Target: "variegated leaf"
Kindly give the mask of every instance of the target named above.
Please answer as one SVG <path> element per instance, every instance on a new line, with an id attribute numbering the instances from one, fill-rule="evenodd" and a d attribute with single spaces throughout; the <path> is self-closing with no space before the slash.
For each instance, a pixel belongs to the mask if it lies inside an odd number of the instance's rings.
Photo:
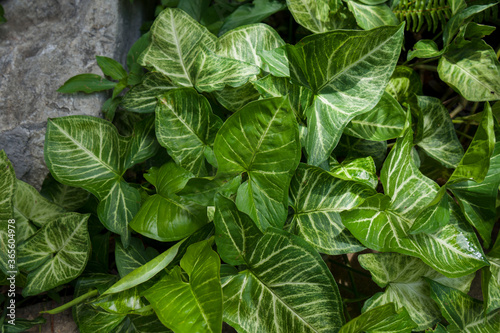
<path id="1" fill-rule="evenodd" d="M 128 138 L 127 143 L 123 150 L 124 153 L 122 170 L 128 169 L 137 164 L 145 161 L 149 158 L 154 156 L 158 150 L 159 146 L 155 134 L 155 122 L 153 116 L 149 116 L 134 125 L 134 131 L 132 136 Z"/>
<path id="2" fill-rule="evenodd" d="M 413 94 L 420 95 L 422 94 L 422 83 L 419 76 L 412 68 L 405 66 L 396 66 L 394 71 L 385 90 L 387 92 L 390 94 L 400 103 L 408 102 L 410 98 Z"/>
<path id="3" fill-rule="evenodd" d="M 300 164 L 291 182 L 290 189 L 290 204 L 294 210 L 292 221 L 293 230 L 296 234 L 314 247 L 320 252 L 333 255 L 337 254 L 357 252 L 363 249 L 361 245 L 342 224 L 339 213 L 357 206 L 367 197 L 376 194 L 374 190 L 365 185 L 354 182 L 337 179 L 325 171 L 317 167 Z"/>
<path id="4" fill-rule="evenodd" d="M 315 33 L 321 33 L 342 28 L 342 21 L 334 14 L 342 7 L 342 3 L 338 1 L 320 0 L 287 0 L 288 8 L 294 17 L 295 21 L 307 29 Z"/>
<path id="5" fill-rule="evenodd" d="M 124 248 L 120 241 L 116 241 L 115 246 L 115 256 L 116 266 L 119 273 L 120 277 L 124 277 L 138 268 L 142 266 L 159 255 L 155 248 L 151 247 L 146 248 L 145 250 L 142 241 L 137 238 L 131 238 L 130 245 L 126 248 Z"/>
<path id="6" fill-rule="evenodd" d="M 250 215 L 261 230 L 265 230 L 268 226 L 282 227 L 286 219 L 287 195 L 290 180 L 299 162 L 300 156 L 300 144 L 298 136 L 298 126 L 294 115 L 289 106 L 287 99 L 281 97 L 256 101 L 248 104 L 229 118 L 220 129 L 215 140 L 214 151 L 219 166 L 218 175 L 248 173 L 248 180 L 240 186 L 237 196 L 237 204 L 239 209 Z"/>
<path id="7" fill-rule="evenodd" d="M 288 46 L 287 50 L 290 63 L 291 78 L 296 82 L 311 89 L 315 97 L 313 103 L 306 111 L 308 122 L 308 130 L 306 146 L 309 164 L 318 165 L 325 161 L 337 144 L 343 129 L 351 119 L 372 109 L 379 101 L 394 69 L 398 58 L 403 37 L 403 25 L 396 27 L 384 27 L 368 31 L 339 31 L 305 37 L 297 46 Z M 385 61 L 381 62 L 382 57 Z"/>
<path id="8" fill-rule="evenodd" d="M 353 0 L 349 0 L 347 3 L 349 9 L 353 14 L 355 18 L 358 25 L 364 30 L 368 30 L 383 26 L 397 25 L 399 22 L 392 10 L 385 3 L 374 5 L 367 5 Z"/>
<path id="9" fill-rule="evenodd" d="M 448 168 L 456 168 L 464 153 L 462 146 L 456 134 L 454 126 L 449 115 L 448 110 L 444 107 L 439 99 L 425 96 L 418 96 L 417 98 L 420 111 L 422 114 L 423 126 L 423 131 L 420 136 L 421 140 L 417 141 L 416 145 L 423 149 L 427 154 L 435 159 Z"/>
<path id="10" fill-rule="evenodd" d="M 378 177 L 376 173 L 376 169 L 374 161 L 372 157 L 368 155 L 368 157 L 351 160 L 345 160 L 341 163 L 339 163 L 331 157 L 329 161 L 330 172 L 334 177 L 345 180 L 353 181 L 365 184 L 374 189 L 376 189 L 378 182 Z"/>
<path id="11" fill-rule="evenodd" d="M 156 111 L 156 131 L 158 140 L 179 165 L 196 175 L 203 176 L 207 174 L 205 163 L 205 157 L 213 144 L 217 133 L 222 124 L 220 118 L 213 114 L 208 100 L 193 89 L 189 88 L 176 89 L 164 94 L 160 99 Z"/>
<path id="12" fill-rule="evenodd" d="M 353 118 L 344 130 L 344 133 L 356 137 L 373 141 L 384 141 L 396 138 L 400 136 L 404 128 L 406 117 L 405 112 L 399 103 L 398 103 L 389 93 L 384 92 L 380 100 L 374 108 L 366 113 Z"/>
<path id="13" fill-rule="evenodd" d="M 214 221 L 216 228 L 216 240 L 219 253 L 225 262 L 240 262 L 246 264 L 247 269 L 223 279 L 224 309 L 224 321 L 243 332 L 282 332 L 291 330 L 295 332 L 318 332 L 337 331 L 343 324 L 342 303 L 334 280 L 324 262 L 315 250 L 303 240 L 286 232 L 271 227 L 264 235 L 246 214 L 239 212 L 231 200 L 218 195 L 216 199 L 216 216 Z"/>
<path id="14" fill-rule="evenodd" d="M 366 140 L 352 137 L 347 135 L 343 135 L 340 140 L 338 145 L 334 151 L 335 156 L 345 157 L 346 160 L 352 160 L 360 158 L 372 157 L 375 163 L 377 170 L 380 170 L 385 159 L 387 154 L 387 144 L 385 141 L 379 142 Z"/>
<path id="15" fill-rule="evenodd" d="M 74 213 L 67 213 L 67 214 L 47 223 L 32 237 L 27 241 L 18 247 L 18 264 L 21 269 L 29 271 L 27 284 L 23 291 L 23 296 L 28 296 L 35 295 L 71 281 L 82 273 L 87 262 L 90 252 L 90 240 L 87 228 L 87 221 L 90 215 L 82 215 Z"/>
<path id="16" fill-rule="evenodd" d="M 370 271 L 372 275 L 372 279 L 381 287 L 386 287 L 385 292 L 376 294 L 364 303 L 363 311 L 367 311 L 388 303 L 394 303 L 396 309 L 405 308 L 413 321 L 417 324 L 416 330 L 424 330 L 438 322 L 441 318 L 441 314 L 437 305 L 431 298 L 429 285 L 426 278 L 439 282 L 450 287 L 457 288 L 463 292 L 467 292 L 474 277 L 474 274 L 464 276 L 457 278 L 448 278 L 434 270 L 417 258 L 395 253 L 372 253 L 359 255 L 359 261 L 362 267 Z"/>
<path id="17" fill-rule="evenodd" d="M 82 207 L 89 198 L 90 194 L 89 192 L 80 188 L 70 186 L 57 182 L 50 174 L 44 181 L 41 189 L 40 194 L 54 203 L 58 205 L 67 211 L 74 211 Z"/>
<path id="18" fill-rule="evenodd" d="M 0 272 L 7 273 L 7 271 L 12 271 L 17 270 L 15 266 L 9 268 L 8 265 L 9 241 L 8 243 L 9 238 L 15 239 L 15 234 L 10 237 L 8 231 L 9 227 L 9 223 L 8 221 L 14 218 L 13 202 L 14 195 L 16 191 L 16 178 L 14 169 L 4 150 L 0 150 L 0 173 L 2 181 L 0 183 Z"/>

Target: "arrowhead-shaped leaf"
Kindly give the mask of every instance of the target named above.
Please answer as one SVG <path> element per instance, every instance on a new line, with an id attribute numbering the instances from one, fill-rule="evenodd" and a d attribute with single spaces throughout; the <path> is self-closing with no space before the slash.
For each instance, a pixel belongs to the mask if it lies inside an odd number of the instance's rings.
<path id="1" fill-rule="evenodd" d="M 273 228 L 262 234 L 247 215 L 238 211 L 234 203 L 230 200 L 218 195 L 216 199 L 216 215 L 215 219 L 217 247 L 224 262 L 246 263 L 247 269 L 223 279 L 224 303 L 224 320 L 232 326 L 244 332 L 269 332 L 286 331 L 293 327 L 293 332 L 337 331 L 344 323 L 341 302 L 337 287 L 328 269 L 316 250 L 301 239 L 286 232 Z"/>
<path id="2" fill-rule="evenodd" d="M 90 250 L 90 241 L 87 229 L 87 221 L 90 215 L 82 215 L 74 213 L 69 213 L 53 221 L 47 223 L 33 236 L 27 241 L 19 246 L 18 250 L 19 260 L 18 264 L 21 269 L 30 271 L 27 285 L 23 290 L 23 295 L 27 296 L 34 295 L 44 292 L 73 280 L 83 272 L 89 256 Z"/>
<path id="3" fill-rule="evenodd" d="M 320 252 L 333 255 L 337 254 L 357 252 L 363 249 L 361 245 L 342 224 L 339 213 L 357 206 L 367 197 L 376 194 L 374 190 L 365 185 L 350 181 L 341 180 L 334 177 L 327 172 L 317 167 L 300 164 L 292 180 L 290 187 L 290 204 L 294 210 L 292 221 L 293 230 L 298 236 L 303 238 Z"/>
<path id="4" fill-rule="evenodd" d="M 219 167 L 218 174 L 240 174 L 244 172 L 248 173 L 248 181 L 241 185 L 238 191 L 237 202 L 239 209 L 249 214 L 257 224 L 261 230 L 265 230 L 268 226 L 282 227 L 286 219 L 287 195 L 290 180 L 299 162 L 300 156 L 300 144 L 298 136 L 298 126 L 294 115 L 289 106 L 288 101 L 284 98 L 272 98 L 252 102 L 231 116 L 224 124 L 217 135 L 214 146 L 214 151 Z"/>

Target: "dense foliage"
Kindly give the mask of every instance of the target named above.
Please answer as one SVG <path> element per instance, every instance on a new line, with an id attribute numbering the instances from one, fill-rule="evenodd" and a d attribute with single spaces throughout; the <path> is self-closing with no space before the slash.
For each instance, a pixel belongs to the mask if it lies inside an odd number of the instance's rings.
<path id="1" fill-rule="evenodd" d="M 500 173 L 500 129 L 498 121 L 500 92 L 500 66 L 497 53 L 485 40 L 496 28 L 476 22 L 497 19 L 497 2 L 452 0 L 406 2 L 377 0 L 289 0 L 285 1 L 258 0 L 248 3 L 198 1 L 163 1 L 149 32 L 136 42 L 127 56 L 127 71 L 112 58 L 96 57 L 105 77 L 85 73 L 69 79 L 58 91 L 65 93 L 113 90 L 102 109 L 107 120 L 85 116 L 72 116 L 48 120 L 45 144 L 45 160 L 51 174 L 40 192 L 16 178 L 6 154 L 0 151 L 0 246 L 0 279 L 7 285 L 8 241 L 7 220 L 16 219 L 17 284 L 26 300 L 74 290 L 74 300 L 49 314 L 71 307 L 80 332 L 221 332 L 224 321 L 239 332 L 500 332 L 500 242 L 497 238 Z M 383 291 L 359 297 L 352 279 L 355 300 L 342 296 L 329 258 L 364 251 L 356 259 Z M 466 295 L 477 272 L 481 274 L 482 302 Z M 349 302 L 362 304 L 362 313 L 351 319 Z M 38 318 L 19 329 L 0 322 L 8 332 L 16 332 L 41 322 Z M 280 20 L 287 16 L 286 6 L 293 17 L 285 30 Z M 360 271 L 344 264 L 353 278 Z M 308 35 L 293 43 L 298 35 Z"/>

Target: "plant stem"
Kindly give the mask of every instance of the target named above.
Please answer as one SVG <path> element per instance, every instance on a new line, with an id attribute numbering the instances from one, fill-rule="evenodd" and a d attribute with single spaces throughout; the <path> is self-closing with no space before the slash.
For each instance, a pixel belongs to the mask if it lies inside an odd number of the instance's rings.
<path id="1" fill-rule="evenodd" d="M 78 297 L 67 303 L 62 305 L 62 306 L 46 311 L 40 311 L 40 313 L 56 314 L 62 312 L 67 309 L 71 308 L 73 306 L 78 304 L 91 297 L 98 295 L 98 290 L 91 290 L 85 294 Z"/>
<path id="2" fill-rule="evenodd" d="M 450 114 L 450 118 L 452 119 L 466 107 L 467 103 L 468 102 L 464 99 L 462 97 L 458 105 Z"/>
<path id="3" fill-rule="evenodd" d="M 456 130 L 457 133 L 461 135 L 461 136 L 471 140 L 473 139 L 473 137 L 465 133 L 458 130 Z"/>

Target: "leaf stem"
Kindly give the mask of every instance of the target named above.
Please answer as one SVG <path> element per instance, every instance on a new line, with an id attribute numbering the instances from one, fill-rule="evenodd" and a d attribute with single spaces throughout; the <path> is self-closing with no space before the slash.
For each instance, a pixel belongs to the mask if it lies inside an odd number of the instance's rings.
<path id="1" fill-rule="evenodd" d="M 468 102 L 464 99 L 462 97 L 458 105 L 450 114 L 450 118 L 452 119 L 466 107 L 467 103 Z"/>
<path id="2" fill-rule="evenodd" d="M 71 308 L 73 306 L 78 304 L 91 297 L 98 295 L 98 290 L 92 290 L 84 294 L 61 306 L 47 311 L 40 311 L 40 313 L 56 314 L 62 312 L 67 309 Z"/>

